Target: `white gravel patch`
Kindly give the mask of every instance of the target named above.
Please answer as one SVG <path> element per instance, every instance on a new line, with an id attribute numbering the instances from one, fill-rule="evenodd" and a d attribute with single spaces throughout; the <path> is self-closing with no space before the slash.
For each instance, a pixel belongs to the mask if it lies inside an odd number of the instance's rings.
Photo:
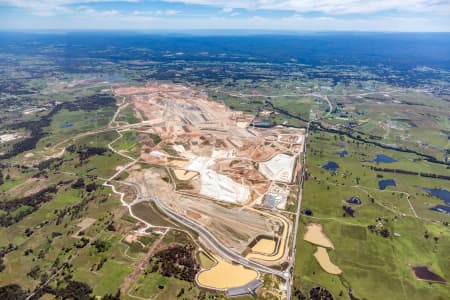
<path id="1" fill-rule="evenodd" d="M 219 200 L 232 203 L 243 203 L 247 201 L 250 195 L 250 190 L 248 186 L 237 183 L 227 176 L 218 173 L 207 168 L 214 163 L 214 159 L 207 157 L 194 157 L 185 168 L 186 170 L 199 172 L 200 176 L 201 187 L 200 190 L 200 194 Z"/>
<path id="2" fill-rule="evenodd" d="M 293 170 L 295 163 L 295 157 L 285 154 L 277 154 L 271 160 L 264 162 L 259 163 L 259 171 L 265 176 L 269 179 L 282 182 L 289 183 L 293 180 Z"/>

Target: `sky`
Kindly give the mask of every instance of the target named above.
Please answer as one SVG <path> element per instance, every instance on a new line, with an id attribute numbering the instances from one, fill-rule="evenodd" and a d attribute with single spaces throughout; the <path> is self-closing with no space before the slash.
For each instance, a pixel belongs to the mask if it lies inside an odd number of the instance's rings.
<path id="1" fill-rule="evenodd" d="M 171 31 L 200 30 L 221 30 L 226 29 L 312 31 L 347 31 L 420 32 L 450 32 L 450 0 L 0 0 L 0 30 L 38 30 L 45 29 L 68 30 L 88 29 L 105 30 L 167 30 Z"/>

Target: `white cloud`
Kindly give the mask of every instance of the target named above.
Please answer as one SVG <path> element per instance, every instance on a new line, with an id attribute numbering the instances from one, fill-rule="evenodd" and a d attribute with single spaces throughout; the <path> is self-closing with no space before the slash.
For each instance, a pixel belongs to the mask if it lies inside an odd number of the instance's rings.
<path id="1" fill-rule="evenodd" d="M 176 15 L 180 13 L 181 12 L 177 10 L 173 10 L 169 9 L 170 10 L 159 10 L 154 14 L 159 15 L 173 16 Z"/>
<path id="2" fill-rule="evenodd" d="M 156 16 L 154 12 L 135 12 L 127 14 L 117 14 L 113 12 L 106 13 L 93 10 L 82 13 L 70 15 L 62 19 L 44 19 L 37 23 L 28 18 L 10 20 L 8 24 L 3 24 L 0 19 L 0 27 L 6 29 L 10 28 L 19 29 L 80 29 L 114 29 L 131 30 L 135 29 L 144 30 L 172 30 L 176 31 L 182 29 L 203 29 L 207 28 L 213 30 L 217 29 L 280 30 L 306 30 L 319 31 L 323 30 L 380 31 L 425 31 L 450 31 L 450 26 L 446 18 L 414 18 L 386 17 L 347 19 L 336 17 L 306 17 L 299 15 L 294 15 L 276 20 L 260 16 L 230 18 L 226 16 L 221 17 L 215 16 L 208 18 L 187 18 L 182 16 L 175 18 L 169 18 L 163 15 Z"/>
<path id="3" fill-rule="evenodd" d="M 0 4 L 29 9 L 31 10 L 32 14 L 40 16 L 50 16 L 65 12 L 69 10 L 66 6 L 73 4 L 83 4 L 105 2 L 138 2 L 141 0 L 0 0 Z"/>
<path id="4" fill-rule="evenodd" d="M 167 9 L 153 10 L 138 10 L 131 12 L 111 9 L 107 10 L 97 10 L 90 7 L 88 3 L 101 2 L 136 2 L 140 0 L 0 0 L 0 5 L 5 4 L 25 8 L 38 17 L 32 17 L 25 13 L 23 18 L 11 18 L 0 21 L 0 28 L 24 28 L 91 29 L 165 29 L 169 30 L 190 29 L 234 29 L 321 30 L 419 31 L 450 31 L 450 0 L 267 0 L 161 0 L 167 2 Z M 170 3 L 181 2 L 188 4 L 200 4 L 213 6 L 219 8 L 222 12 L 210 18 L 204 17 L 197 17 L 171 9 Z M 265 14 L 260 14 L 260 9 L 293 11 L 291 17 L 270 17 Z M 391 10 L 397 12 L 389 17 L 372 14 Z M 252 13 L 239 15 L 237 9 L 247 9 Z M 321 12 L 320 17 L 308 16 L 308 12 Z M 341 14 L 356 14 L 351 18 L 347 18 Z M 39 18 L 42 16 L 57 16 L 54 18 Z M 401 12 L 414 12 L 412 16 Z M 268 17 L 261 17 L 257 15 L 263 15 Z"/>
<path id="5" fill-rule="evenodd" d="M 225 7 L 222 9 L 222 13 L 229 13 L 233 12 L 233 8 L 229 7 Z"/>
<path id="6" fill-rule="evenodd" d="M 388 11 L 411 12 L 415 12 L 419 13 L 430 12 L 441 14 L 450 14 L 450 1 L 442 0 L 302 0 L 210 0 L 162 0 L 166 2 L 180 2 L 188 4 L 197 4 L 236 9 L 241 8 L 251 10 L 263 9 L 268 10 L 284 10 L 302 12 L 318 12 L 328 14 L 372 13 Z"/>
<path id="7" fill-rule="evenodd" d="M 196 4 L 212 6 L 222 8 L 224 13 L 229 13 L 236 9 L 241 8 L 251 10 L 263 9 L 268 10 L 283 10 L 301 12 L 318 12 L 326 14 L 346 14 L 375 13 L 387 11 L 408 12 L 423 13 L 450 14 L 450 0 L 161 0 L 168 3 L 175 3 Z M 24 8 L 28 8 L 37 11 L 56 10 L 71 4 L 77 4 L 103 2 L 144 2 L 144 0 L 0 0 L 0 4 L 5 4 Z"/>

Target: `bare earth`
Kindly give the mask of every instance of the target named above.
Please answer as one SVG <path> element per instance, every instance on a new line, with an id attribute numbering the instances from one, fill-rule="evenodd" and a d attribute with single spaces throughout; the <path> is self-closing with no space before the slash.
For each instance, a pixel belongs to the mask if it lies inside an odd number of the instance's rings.
<path id="1" fill-rule="evenodd" d="M 314 254 L 314 256 L 319 263 L 322 268 L 328 273 L 337 275 L 342 273 L 342 270 L 331 262 L 331 261 L 326 248 L 321 247 L 317 247 L 317 251 Z"/>
<path id="2" fill-rule="evenodd" d="M 256 271 L 246 268 L 241 265 L 229 263 L 219 258 L 215 257 L 218 263 L 211 268 L 212 269 L 201 271 L 197 276 L 197 282 L 202 286 L 211 288 L 216 289 L 223 289 L 242 286 L 255 279 L 258 277 L 258 273 Z"/>
<path id="3" fill-rule="evenodd" d="M 334 248 L 334 246 L 330 239 L 327 237 L 323 231 L 323 228 L 321 224 L 311 223 L 307 225 L 306 230 L 307 230 L 305 234 L 304 235 L 304 240 L 305 240 L 313 244 L 327 248 L 335 249 Z"/>
<path id="4" fill-rule="evenodd" d="M 153 82 L 141 87 L 119 87 L 114 89 L 114 95 L 125 97 L 130 105 L 142 121 L 137 129 L 141 135 L 158 136 L 161 141 L 156 144 L 149 138 L 143 139 L 140 159 L 151 167 L 126 171 L 129 175 L 126 180 L 134 184 L 139 188 L 142 198 L 157 197 L 168 207 L 177 213 L 205 227 L 224 245 L 239 254 L 249 251 L 248 245 L 259 235 L 272 235 L 278 243 L 269 240 L 270 245 L 258 245 L 255 251 L 248 256 L 259 263 L 270 266 L 279 265 L 288 262 L 292 220 L 282 214 L 285 204 L 273 208 L 276 212 L 261 209 L 271 186 L 282 183 L 287 189 L 272 189 L 273 197 L 281 196 L 287 198 L 299 172 L 299 156 L 303 148 L 305 130 L 281 127 L 267 128 L 255 128 L 247 127 L 254 117 L 238 111 L 231 111 L 223 102 L 210 100 L 206 94 L 193 88 L 175 84 Z"/>

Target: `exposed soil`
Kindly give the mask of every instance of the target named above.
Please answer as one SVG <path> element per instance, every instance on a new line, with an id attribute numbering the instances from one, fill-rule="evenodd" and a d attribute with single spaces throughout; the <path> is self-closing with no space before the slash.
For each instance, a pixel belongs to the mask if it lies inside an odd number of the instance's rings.
<path id="1" fill-rule="evenodd" d="M 202 286 L 211 288 L 216 289 L 223 289 L 242 286 L 253 280 L 257 278 L 258 274 L 256 271 L 246 268 L 241 265 L 236 264 L 232 264 L 217 257 L 215 257 L 217 264 L 208 270 L 202 271 L 198 274 L 197 279 L 198 283 Z"/>
<path id="2" fill-rule="evenodd" d="M 317 251 L 314 254 L 314 256 L 317 260 L 322 268 L 328 273 L 337 275 L 342 273 L 342 270 L 331 262 L 331 261 L 326 248 L 321 247 L 317 247 Z"/>
<path id="3" fill-rule="evenodd" d="M 308 242 L 327 248 L 335 249 L 333 244 L 325 234 L 323 231 L 323 228 L 321 224 L 311 223 L 306 226 L 306 231 L 304 235 L 304 240 L 308 241 Z"/>

